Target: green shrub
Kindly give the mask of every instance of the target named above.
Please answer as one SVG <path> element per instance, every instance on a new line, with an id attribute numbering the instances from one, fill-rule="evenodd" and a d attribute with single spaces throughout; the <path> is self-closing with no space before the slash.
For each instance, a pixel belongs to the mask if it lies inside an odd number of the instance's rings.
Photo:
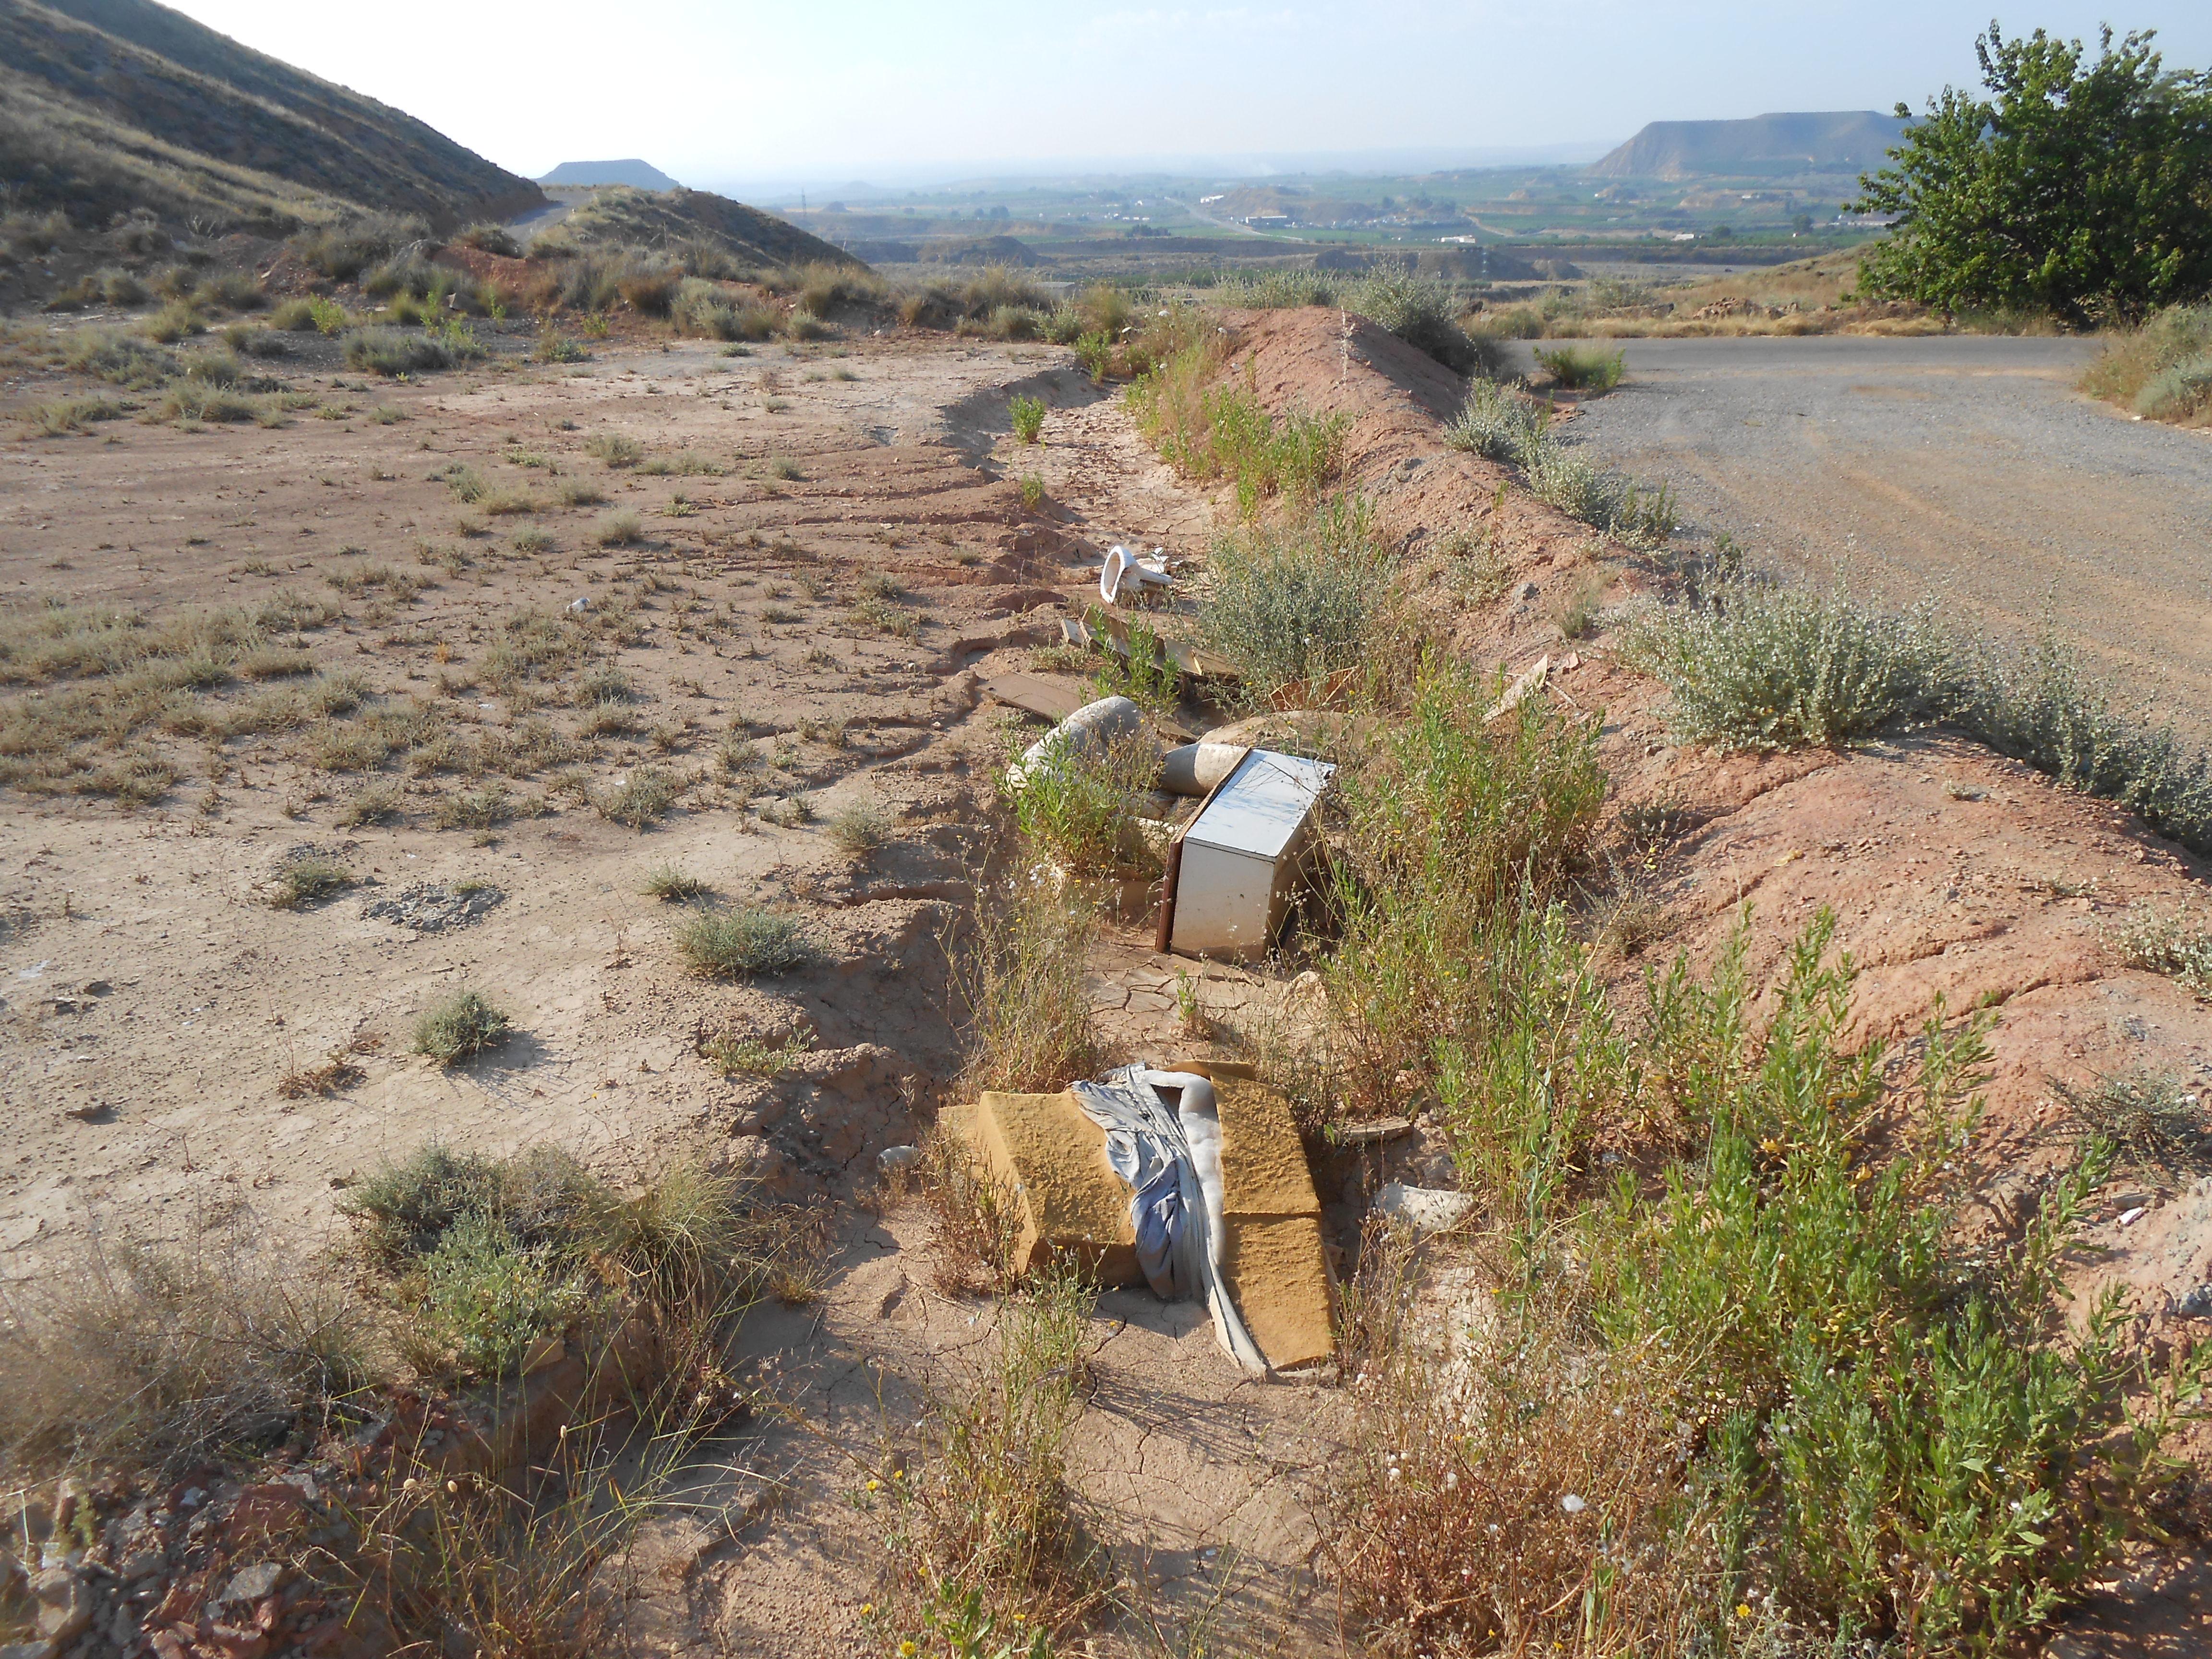
<path id="1" fill-rule="evenodd" d="M 799 923 L 793 918 L 758 907 L 744 906 L 726 910 L 701 909 L 679 927 L 675 940 L 678 953 L 690 971 L 710 977 L 730 978 L 782 972 L 803 964 L 811 953 Z"/>
<path id="2" fill-rule="evenodd" d="M 449 1066 L 502 1043 L 511 1030 L 511 1018 L 473 990 L 462 989 L 436 1001 L 417 1019 L 413 1034 L 413 1050 Z"/>
<path id="3" fill-rule="evenodd" d="M 651 767 L 638 767 L 617 787 L 596 794 L 592 804 L 602 817 L 641 831 L 666 816 L 681 791 L 678 781 L 662 770 Z"/>
<path id="4" fill-rule="evenodd" d="M 587 1304 L 585 1286 L 544 1251 L 528 1249 L 495 1218 L 468 1212 L 444 1231 L 434 1247 L 416 1263 L 410 1279 L 417 1323 L 408 1333 L 407 1347 L 418 1358 L 447 1361 L 465 1375 L 495 1378 L 514 1374 L 541 1334 L 571 1323 Z"/>
<path id="5" fill-rule="evenodd" d="M 354 331 L 344 338 L 343 356 L 349 368 L 392 377 L 453 367 L 455 356 L 446 340 L 427 333 L 410 333 L 397 328 L 374 326 Z"/>
<path id="6" fill-rule="evenodd" d="M 1443 438 L 1451 447 L 1471 451 L 1491 459 L 1521 464 L 1528 454 L 1540 453 L 1548 439 L 1549 409 L 1495 380 L 1474 380 L 1460 415 L 1444 428 Z"/>
<path id="7" fill-rule="evenodd" d="M 1504 368 L 1503 353 L 1492 342 L 1465 333 L 1454 319 L 1455 308 L 1449 291 L 1441 283 L 1401 269 L 1385 268 L 1363 279 L 1353 287 L 1348 299 L 1349 307 L 1456 373 L 1496 374 Z"/>
<path id="8" fill-rule="evenodd" d="M 1743 580 L 1729 586 L 1705 607 L 1651 612 L 1632 625 L 1626 644 L 1630 659 L 1656 672 L 1673 692 L 1672 727 L 1681 738 L 1734 749 L 1767 750 L 1847 742 L 1897 720 L 1936 714 L 1950 702 L 1954 645 L 1931 605 L 1893 615 L 1869 611 L 1841 586 L 1819 592 Z"/>
<path id="9" fill-rule="evenodd" d="M 1141 736 L 1096 754 L 1059 749 L 1000 781 L 1002 798 L 1011 802 L 1017 825 L 1030 851 L 1068 872 L 1081 875 L 1158 869 L 1158 860 L 1137 830 L 1137 811 L 1146 801 L 1158 769 L 1158 746 L 1151 738 Z"/>
<path id="10" fill-rule="evenodd" d="M 1625 354 L 1619 349 L 1609 350 L 1590 346 L 1567 345 L 1548 349 L 1537 349 L 1535 358 L 1561 388 L 1607 392 L 1619 385 L 1625 371 Z"/>
<path id="11" fill-rule="evenodd" d="M 1209 560 L 1212 584 L 1198 620 L 1201 640 L 1236 667 L 1244 696 L 1262 705 L 1285 687 L 1316 686 L 1339 671 L 1374 664 L 1395 618 L 1395 568 L 1377 538 L 1366 503 L 1336 497 L 1316 514 L 1281 526 L 1252 526 L 1216 538 Z"/>
<path id="12" fill-rule="evenodd" d="M 1017 442 L 1025 446 L 1039 443 L 1046 413 L 1045 404 L 1040 398 L 1018 394 L 1009 403 L 1009 413 L 1012 432 Z"/>

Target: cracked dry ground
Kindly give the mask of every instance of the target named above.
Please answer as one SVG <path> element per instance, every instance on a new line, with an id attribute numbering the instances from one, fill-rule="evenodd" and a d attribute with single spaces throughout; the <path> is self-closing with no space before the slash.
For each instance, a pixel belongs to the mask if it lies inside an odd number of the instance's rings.
<path id="1" fill-rule="evenodd" d="M 27 1277 L 98 1218 L 179 1234 L 238 1213 L 313 1236 L 329 1225 L 335 1183 L 433 1137 L 493 1151 L 554 1139 L 616 1169 L 693 1146 L 791 1192 L 845 1191 L 878 1146 L 903 1139 L 956 1062 L 936 931 L 969 876 L 1005 714 L 979 700 L 979 676 L 1028 664 L 1110 539 L 1199 551 L 1213 504 L 1173 480 L 1059 352 L 896 337 L 834 359 L 781 347 L 734 362 L 698 345 L 609 353 L 580 376 L 515 369 L 330 398 L 337 419 L 228 434 L 122 426 L 118 439 L 15 445 L 0 471 L 0 577 L 12 592 L 167 609 L 309 592 L 346 613 L 302 637 L 319 660 L 436 711 L 383 775 L 407 781 L 397 823 L 341 828 L 357 777 L 319 768 L 313 731 L 168 745 L 184 775 L 154 810 L 10 795 L 0 826 L 8 1164 L 0 1172 L 0 1265 Z M 1905 1040 L 1935 1002 L 1997 1009 L 1990 1110 L 1968 1178 L 1974 1224 L 2007 1231 L 2068 1150 L 2051 1082 L 2139 1068 L 2212 1075 L 2212 1010 L 2170 981 L 2125 967 L 2111 935 L 2133 908 L 2199 903 L 2204 869 L 2124 814 L 1940 733 L 1841 753 L 1727 758 L 1670 743 L 1659 689 L 1613 663 L 1601 636 L 1544 693 L 1602 715 L 1610 817 L 1657 805 L 1667 837 L 1613 842 L 1662 930 L 1641 958 L 1680 948 L 1709 967 L 1748 903 L 1753 982 L 1770 984 L 1805 917 L 1826 904 L 1860 965 L 1860 1034 Z M 851 1652 L 879 1565 L 883 1519 L 865 1506 L 883 1439 L 990 1334 L 985 1307 L 940 1291 L 917 1213 L 846 1211 L 826 1300 L 750 1319 L 742 1341 L 792 1376 L 796 1424 L 726 1447 L 732 1462 L 642 1539 L 641 1645 L 791 1656 Z M 1339 1642 L 1310 1513 L 1344 1418 L 1334 1390 L 1252 1386 L 1232 1373 L 1194 1311 L 1114 1291 L 1097 1312 L 1098 1388 L 1077 1429 L 1073 1472 L 1089 1524 L 1115 1547 L 1143 1614 L 1183 1625 L 1217 1600 L 1249 1650 L 1319 1651 Z M 1654 570 L 1518 493 L 1501 469 L 1442 443 L 1462 385 L 1388 335 L 1331 310 L 1240 318 L 1231 371 L 1271 405 L 1348 415 L 1349 484 L 1373 498 L 1437 635 L 1483 665 L 1516 670 L 1559 643 L 1550 617 L 1581 589 L 1615 600 L 1654 585 Z M 2190 1291 L 2212 1277 L 2211 1183 L 2175 1181 L 2109 1188 L 2075 1288 L 2119 1283 L 2148 1344 L 2191 1335 Z M 664 862 L 803 914 L 818 955 L 806 971 L 739 988 L 687 979 L 672 954 L 670 915 L 636 891 L 647 866 Z M 2059 1634 L 2071 1654 L 2204 1650 L 2207 1585 L 2192 1545 L 2143 1553 Z M 566 703 L 560 678 L 499 692 L 485 661 L 523 607 L 569 617 L 637 684 L 626 732 Z M 1138 930 L 1109 930 L 1095 961 L 1097 1014 L 1111 1047 L 1147 1059 L 1176 1054 L 1173 972 Z M 507 1002 L 526 1035 L 488 1062 L 445 1073 L 401 1054 L 411 1012 L 463 981 Z M 641 514 L 644 544 L 603 551 L 585 540 L 598 508 L 485 518 L 434 477 L 456 461 L 541 504 L 578 479 Z M 553 809 L 478 832 L 436 829 L 439 803 L 474 789 L 535 719 L 575 753 L 512 782 L 513 800 Z M 775 1039 L 807 1027 L 817 1050 L 785 1080 L 723 1082 L 693 1052 L 715 1030 Z M 502 897 L 467 926 L 426 933 L 362 912 L 410 884 L 490 880 Z M 271 911 L 258 896 L 288 848 L 335 848 L 369 882 L 317 909 Z M 600 789 L 647 764 L 687 781 L 675 812 L 646 835 L 600 819 L 561 780 Z M 1316 1173 L 1340 1240 L 1381 1174 L 1449 1178 L 1425 1135 L 1374 1170 L 1330 1162 Z M 787 805 L 804 794 L 823 817 L 864 801 L 891 813 L 890 843 L 857 863 Z M 361 1082 L 332 1097 L 279 1098 L 282 1073 L 368 1036 Z M 1206 996 L 1227 1024 L 1264 1025 L 1274 980 L 1209 970 Z M 691 452 L 726 474 L 608 470 L 585 446 L 609 431 L 635 436 L 652 465 Z M 1511 579 L 1489 605 L 1464 604 L 1458 531 L 1488 538 Z M 1054 404 L 1042 452 L 1012 448 L 1005 404 L 1020 389 Z M 408 601 L 362 565 L 434 579 Z M 1024 514 L 1014 478 L 1036 471 L 1046 508 Z M 543 527 L 550 550 L 514 553 L 516 521 Z"/>

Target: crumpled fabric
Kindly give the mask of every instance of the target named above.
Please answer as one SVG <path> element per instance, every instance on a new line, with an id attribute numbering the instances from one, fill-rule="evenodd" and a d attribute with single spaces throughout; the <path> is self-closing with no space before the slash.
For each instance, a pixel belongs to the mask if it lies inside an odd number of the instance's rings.
<path id="1" fill-rule="evenodd" d="M 1253 1376 L 1267 1375 L 1267 1361 L 1243 1323 L 1221 1277 L 1220 1257 L 1225 1235 L 1218 1107 L 1210 1081 L 1194 1073 L 1158 1072 L 1134 1066 L 1117 1069 L 1099 1082 L 1077 1081 L 1071 1088 L 1081 1109 L 1104 1133 L 1109 1164 L 1132 1189 L 1131 1219 L 1139 1266 L 1154 1293 L 1170 1300 L 1201 1295 L 1207 1304 L 1221 1348 Z M 1168 1108 L 1162 1090 L 1178 1091 L 1177 1107 Z"/>

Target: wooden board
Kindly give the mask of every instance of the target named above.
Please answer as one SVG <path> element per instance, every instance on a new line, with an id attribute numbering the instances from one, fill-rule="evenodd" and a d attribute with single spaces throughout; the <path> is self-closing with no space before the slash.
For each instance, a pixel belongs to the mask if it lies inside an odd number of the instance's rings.
<path id="1" fill-rule="evenodd" d="M 998 701 L 1058 723 L 1095 699 L 1091 686 L 1072 677 L 1016 672 L 985 680 L 981 690 Z"/>

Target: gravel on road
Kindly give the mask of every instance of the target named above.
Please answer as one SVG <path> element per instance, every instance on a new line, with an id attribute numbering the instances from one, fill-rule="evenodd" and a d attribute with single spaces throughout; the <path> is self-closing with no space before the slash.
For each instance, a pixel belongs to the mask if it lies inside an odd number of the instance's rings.
<path id="1" fill-rule="evenodd" d="M 2212 434 L 2138 421 L 2072 388 L 2099 346 L 2087 338 L 1978 337 L 1806 337 L 1623 341 L 1628 376 L 1617 392 L 1584 404 L 1568 428 L 1595 459 L 1644 480 L 1671 483 L 1692 532 L 1728 532 L 1759 562 L 1797 568 L 1817 582 L 1845 576 L 1856 588 L 1899 602 L 1937 592 L 2000 636 L 2030 632 L 2047 621 L 2159 714 L 2201 734 L 2212 734 Z"/>

